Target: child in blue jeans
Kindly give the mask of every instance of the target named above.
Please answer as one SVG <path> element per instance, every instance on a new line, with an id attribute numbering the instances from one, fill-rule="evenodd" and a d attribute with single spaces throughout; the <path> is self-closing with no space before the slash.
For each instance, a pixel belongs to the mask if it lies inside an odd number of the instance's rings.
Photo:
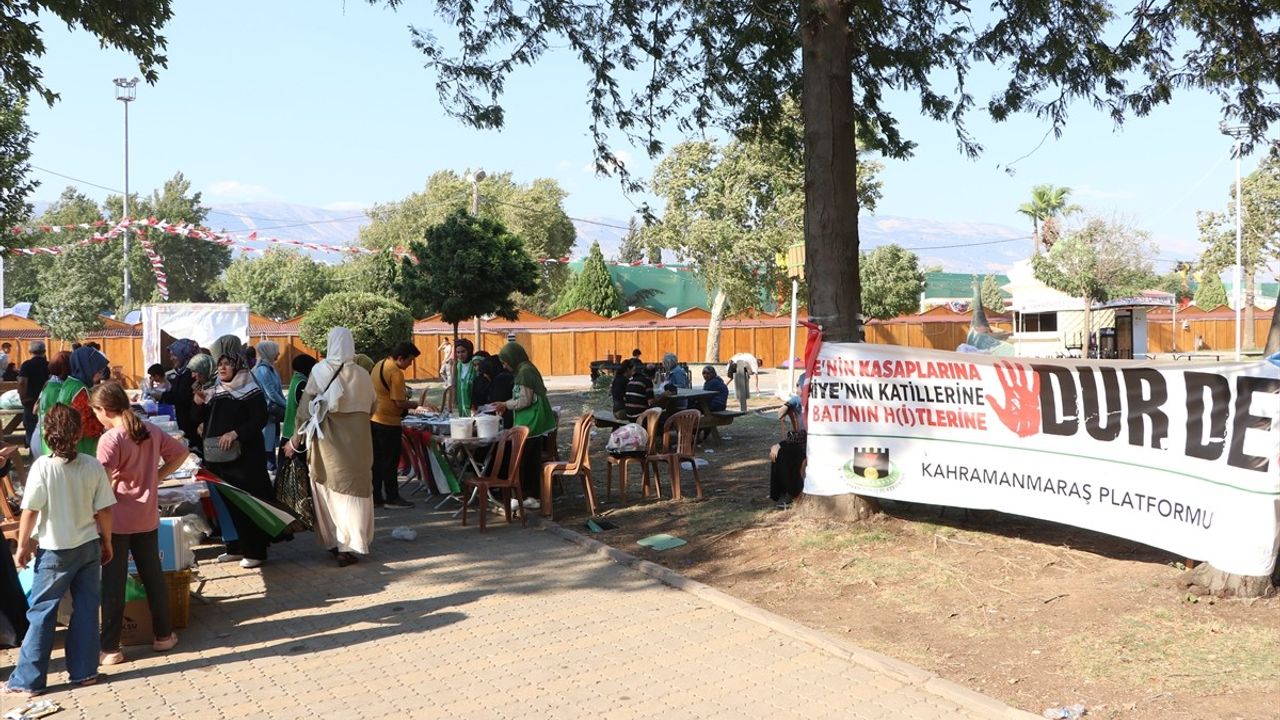
<path id="1" fill-rule="evenodd" d="M 39 458 L 32 464 L 25 486 L 15 562 L 22 569 L 35 557 L 35 574 L 27 617 L 30 626 L 23 640 L 16 667 L 4 685 L 0 685 L 0 695 L 34 696 L 45 691 L 59 602 L 69 588 L 72 599 L 72 613 L 65 645 L 66 669 L 73 684 L 90 685 L 97 681 L 99 656 L 99 618 L 101 567 L 112 559 L 110 507 L 116 502 L 107 474 L 95 457 L 78 453 L 76 446 L 81 437 L 80 414 L 68 405 L 54 405 L 42 420 L 42 434 L 51 454 Z"/>

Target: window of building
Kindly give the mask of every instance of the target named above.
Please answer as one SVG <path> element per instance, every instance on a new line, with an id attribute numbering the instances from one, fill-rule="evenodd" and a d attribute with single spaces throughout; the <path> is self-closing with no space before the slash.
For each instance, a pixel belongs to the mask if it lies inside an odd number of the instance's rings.
<path id="1" fill-rule="evenodd" d="M 1047 313 L 1024 313 L 1020 315 L 1018 326 L 1021 332 L 1056 332 L 1058 328 L 1056 311 Z"/>

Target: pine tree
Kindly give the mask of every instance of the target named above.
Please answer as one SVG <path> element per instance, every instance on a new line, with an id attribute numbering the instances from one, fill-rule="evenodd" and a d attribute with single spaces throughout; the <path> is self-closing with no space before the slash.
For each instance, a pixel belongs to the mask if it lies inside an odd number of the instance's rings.
<path id="1" fill-rule="evenodd" d="M 644 249 L 641 244 L 640 233 L 635 217 L 629 219 L 627 234 L 624 238 L 619 248 L 618 261 L 624 264 L 632 264 L 641 261 L 644 256 Z"/>
<path id="2" fill-rule="evenodd" d="M 1003 314 L 1005 310 L 1004 299 L 1000 291 L 998 283 L 993 275 L 988 275 L 984 277 L 981 286 L 981 298 L 983 307 L 990 311 Z"/>
<path id="3" fill-rule="evenodd" d="M 594 242 L 584 263 L 582 271 L 575 275 L 564 295 L 556 305 L 554 311 L 558 314 L 581 308 L 606 317 L 612 317 L 620 312 L 621 302 L 619 292 L 608 271 L 598 242 Z"/>
<path id="4" fill-rule="evenodd" d="M 1196 290 L 1193 301 L 1197 308 L 1208 311 L 1229 303 L 1224 285 L 1216 272 L 1205 272 Z"/>

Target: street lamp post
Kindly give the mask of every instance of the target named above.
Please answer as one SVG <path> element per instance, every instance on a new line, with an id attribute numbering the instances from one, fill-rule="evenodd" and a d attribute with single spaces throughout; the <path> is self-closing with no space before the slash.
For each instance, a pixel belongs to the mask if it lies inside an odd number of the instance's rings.
<path id="1" fill-rule="evenodd" d="M 129 105 L 135 98 L 135 90 L 139 79 L 135 77 L 130 79 L 116 78 L 114 82 L 116 89 L 116 99 L 122 102 L 124 106 L 124 176 L 123 219 L 127 221 L 129 217 L 129 132 L 128 127 Z M 131 303 L 131 288 L 129 264 L 129 252 L 130 248 L 129 233 L 129 227 L 126 223 L 123 232 L 123 302 L 122 313 L 127 313 Z"/>
<path id="2" fill-rule="evenodd" d="M 487 177 L 486 173 L 482 170 L 477 170 L 473 173 L 468 173 L 467 178 L 470 182 L 472 187 L 471 208 L 471 213 L 474 217 L 478 217 L 480 195 L 479 188 L 479 183 Z M 474 344 L 477 349 L 482 349 L 481 329 L 481 319 L 478 314 L 474 319 Z"/>
<path id="3" fill-rule="evenodd" d="M 1234 149 L 1236 177 L 1235 182 L 1235 223 L 1236 227 L 1235 246 L 1235 264 L 1233 272 L 1233 302 L 1235 310 L 1235 345 L 1234 360 L 1241 361 L 1242 338 L 1242 297 L 1241 293 L 1242 271 L 1242 192 L 1241 169 L 1242 142 L 1250 130 L 1247 126 L 1228 126 L 1224 120 L 1220 125 L 1220 131 L 1234 139 Z"/>

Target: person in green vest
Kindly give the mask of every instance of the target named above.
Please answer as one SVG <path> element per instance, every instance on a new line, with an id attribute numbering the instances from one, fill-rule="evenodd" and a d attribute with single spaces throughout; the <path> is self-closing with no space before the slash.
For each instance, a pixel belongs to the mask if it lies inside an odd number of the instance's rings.
<path id="1" fill-rule="evenodd" d="M 504 366 L 514 373 L 513 397 L 509 401 L 493 403 L 485 408 L 499 412 L 512 411 L 514 425 L 529 427 L 529 438 L 522 458 L 521 477 L 522 485 L 525 496 L 524 507 L 530 510 L 540 510 L 542 449 L 547 439 L 546 434 L 556 427 L 556 419 L 547 395 L 547 390 L 540 372 L 532 363 L 523 347 L 514 341 L 506 344 L 498 353 Z"/>
<path id="2" fill-rule="evenodd" d="M 37 424 L 32 438 L 38 440 L 31 448 L 33 457 L 48 453 L 48 448 L 43 439 L 41 428 L 41 421 L 52 407 L 57 404 L 61 393 L 61 385 L 70 372 L 71 351 L 60 351 L 49 361 L 49 377 L 40 394 L 37 403 Z"/>
<path id="3" fill-rule="evenodd" d="M 97 384 L 105 379 L 110 363 L 107 357 L 94 347 L 82 346 L 72 352 L 69 361 L 70 369 L 67 376 L 60 385 L 56 403 L 70 406 L 81 415 L 82 436 L 77 445 L 77 451 L 95 457 L 99 437 L 104 433 L 105 429 L 99 421 L 90 406 L 89 391 Z"/>
<path id="4" fill-rule="evenodd" d="M 292 437 L 295 431 L 298 406 L 311 372 L 318 361 L 315 357 L 307 354 L 298 354 L 293 360 L 291 365 L 293 372 L 286 396 L 286 411 L 282 426 L 282 438 L 287 439 Z"/>

